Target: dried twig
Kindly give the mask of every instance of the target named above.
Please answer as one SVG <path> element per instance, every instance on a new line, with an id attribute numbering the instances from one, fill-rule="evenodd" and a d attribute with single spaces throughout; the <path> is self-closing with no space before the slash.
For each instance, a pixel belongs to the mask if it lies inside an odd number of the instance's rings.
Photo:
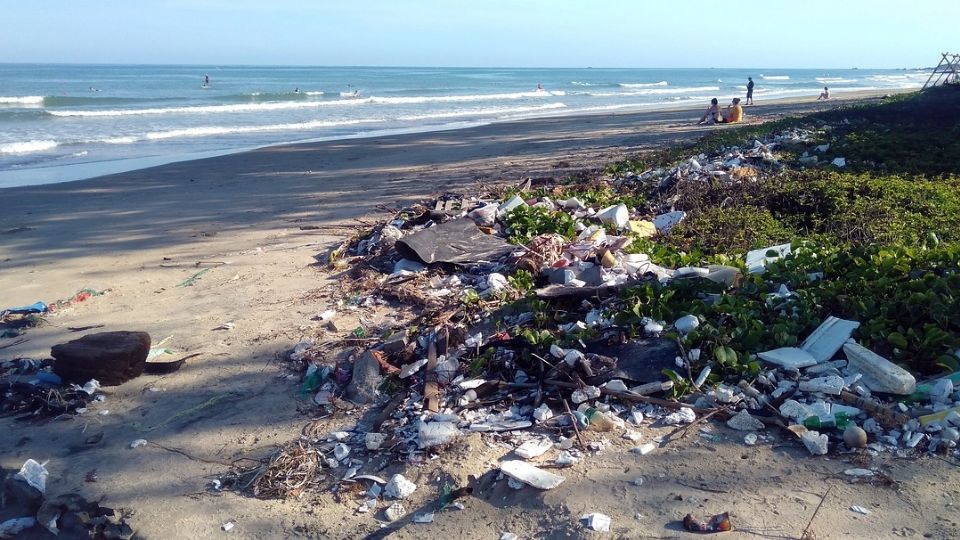
<path id="1" fill-rule="evenodd" d="M 807 525 L 800 536 L 801 540 L 805 540 L 809 538 L 808 533 L 809 529 L 830 492 L 834 486 L 830 485 L 827 490 L 821 497 L 820 502 L 816 508 Z"/>
<path id="2" fill-rule="evenodd" d="M 569 404 L 566 399 L 563 400 L 566 410 L 566 411 L 569 416 L 576 436 L 581 449 L 585 448 L 579 429 L 577 424 L 578 422 L 577 418 L 572 414 Z"/>

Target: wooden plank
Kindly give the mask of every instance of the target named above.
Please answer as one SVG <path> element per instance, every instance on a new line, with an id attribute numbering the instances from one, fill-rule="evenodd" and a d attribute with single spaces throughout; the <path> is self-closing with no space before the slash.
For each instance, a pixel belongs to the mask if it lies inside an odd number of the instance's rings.
<path id="1" fill-rule="evenodd" d="M 426 368 L 424 398 L 424 404 L 427 409 L 433 412 L 439 412 L 439 386 L 435 369 L 437 365 L 437 356 L 436 343 L 432 340 L 428 346 L 428 362 Z"/>

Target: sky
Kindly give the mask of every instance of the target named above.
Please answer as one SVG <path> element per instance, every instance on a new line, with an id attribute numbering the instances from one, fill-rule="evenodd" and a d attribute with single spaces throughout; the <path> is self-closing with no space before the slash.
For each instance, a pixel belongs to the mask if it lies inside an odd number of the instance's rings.
<path id="1" fill-rule="evenodd" d="M 8 0 L 2 8 L 0 62 L 104 63 L 136 64 L 541 67 L 911 68 L 937 65 L 941 52 L 960 52 L 960 37 L 955 26 L 960 17 L 960 0 L 802 0 L 760 0 L 723 3 L 701 0 L 175 0 Z"/>

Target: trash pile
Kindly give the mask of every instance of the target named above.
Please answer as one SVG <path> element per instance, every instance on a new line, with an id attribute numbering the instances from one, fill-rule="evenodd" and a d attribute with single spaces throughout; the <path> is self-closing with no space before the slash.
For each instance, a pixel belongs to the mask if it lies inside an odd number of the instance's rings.
<path id="1" fill-rule="evenodd" d="M 301 342 L 289 355 L 292 367 L 303 374 L 303 390 L 315 405 L 332 413 L 346 402 L 383 405 L 351 429 L 329 433 L 305 433 L 299 442 L 295 471 L 326 476 L 337 486 L 364 484 L 358 512 L 372 512 L 386 492 L 383 479 L 361 474 L 369 456 L 386 454 L 417 464 L 469 433 L 481 433 L 487 442 L 511 447 L 516 457 L 500 463 L 500 475 L 514 488 L 554 489 L 564 478 L 527 462 L 553 451 L 553 466 L 569 466 L 604 447 L 604 440 L 584 442 L 584 430 L 617 434 L 637 445 L 633 451 L 642 456 L 656 450 L 658 441 L 641 443 L 636 427 L 649 424 L 686 426 L 713 417 L 744 433 L 744 444 L 755 445 L 777 427 L 815 455 L 849 451 L 911 455 L 921 451 L 955 453 L 960 433 L 960 396 L 953 386 L 960 374 L 918 385 L 913 375 L 851 339 L 860 322 L 829 317 L 797 346 L 755 352 L 750 359 L 754 373 L 732 376 L 723 370 L 727 348 L 715 345 L 709 358 L 693 340 L 706 320 L 694 314 L 661 321 L 654 306 L 626 303 L 624 292 L 647 285 L 682 288 L 691 283 L 708 284 L 712 293 L 701 295 L 704 302 L 719 302 L 749 275 L 762 277 L 768 266 L 791 255 L 790 243 L 754 250 L 729 265 L 666 268 L 638 249 L 683 221 L 687 213 L 673 207 L 667 192 L 676 185 L 706 182 L 754 182 L 783 165 L 775 150 L 779 144 L 809 142 L 812 132 L 793 129 L 746 148 L 731 147 L 714 156 L 698 155 L 673 167 L 604 179 L 615 192 L 647 194 L 646 202 L 615 202 L 596 207 L 578 196 L 550 197 L 564 189 L 545 187 L 530 195 L 528 185 L 506 196 L 443 197 L 431 204 L 406 208 L 368 234 L 348 240 L 326 257 L 332 268 L 344 270 L 344 283 L 354 288 L 354 306 L 376 306 L 391 302 L 418 307 L 420 315 L 406 327 L 390 330 L 346 360 L 334 361 L 328 356 L 327 343 Z M 260 486 L 254 494 L 297 496 L 310 479 L 291 480 L 266 466 L 249 486 Z M 793 293 L 781 284 L 769 283 L 771 304 L 788 311 Z M 690 530 L 730 530 L 726 515 L 708 521 L 684 520 Z M 270 475 L 282 477 L 287 490 L 261 484 Z M 583 520 L 599 530 L 609 526 L 599 514 Z M 319 317 L 331 321 L 337 314 L 332 309 Z M 522 246 L 509 241 L 527 237 Z M 625 325 L 624 312 L 635 318 Z"/>
<path id="2" fill-rule="evenodd" d="M 65 494 L 53 497 L 46 495 L 49 472 L 43 464 L 28 458 L 19 471 L 7 473 L 1 470 L 3 495 L 3 504 L 0 510 L 0 538 L 46 538 L 51 537 L 70 538 L 113 539 L 121 540 L 132 538 L 135 532 L 126 521 L 126 512 L 104 507 L 75 494 Z"/>

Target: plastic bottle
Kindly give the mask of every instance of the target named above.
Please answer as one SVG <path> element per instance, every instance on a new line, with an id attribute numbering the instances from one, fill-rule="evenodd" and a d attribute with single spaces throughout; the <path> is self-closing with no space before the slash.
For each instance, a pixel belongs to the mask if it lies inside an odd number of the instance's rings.
<path id="1" fill-rule="evenodd" d="M 939 379 L 948 379 L 956 386 L 960 386 L 960 371 L 957 371 L 947 376 L 938 378 L 928 383 L 916 384 L 916 391 L 902 401 L 906 403 L 910 403 L 929 400 L 930 392 Z"/>
<path id="2" fill-rule="evenodd" d="M 818 416 L 810 416 L 803 421 L 803 425 L 809 429 L 817 430 L 824 429 L 845 429 L 850 422 L 849 416 L 845 413 L 839 412 L 832 415 L 822 417 Z"/>
<path id="3" fill-rule="evenodd" d="M 585 410 L 585 415 L 588 422 L 588 429 L 595 431 L 611 431 L 617 426 L 605 413 L 593 408 Z"/>

